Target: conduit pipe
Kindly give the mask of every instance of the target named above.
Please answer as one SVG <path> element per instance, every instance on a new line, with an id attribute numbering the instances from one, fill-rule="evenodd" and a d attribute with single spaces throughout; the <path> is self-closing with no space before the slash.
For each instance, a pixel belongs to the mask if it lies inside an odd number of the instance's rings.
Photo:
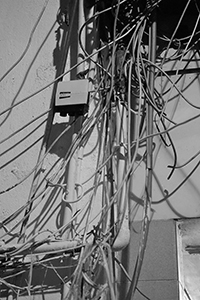
<path id="1" fill-rule="evenodd" d="M 120 251 L 127 246 L 130 240 L 129 217 L 128 195 L 127 192 L 127 183 L 125 182 L 122 187 L 120 192 L 117 198 L 117 220 L 114 221 L 117 222 L 117 233 L 116 237 L 112 246 L 113 251 Z M 116 140 L 119 147 L 117 158 L 117 189 L 120 185 L 121 184 L 126 173 L 127 165 L 127 155 L 125 147 L 127 143 L 127 110 L 124 105 L 122 105 L 119 101 L 116 114 Z"/>
<path id="2" fill-rule="evenodd" d="M 65 225 L 71 218 L 73 211 L 73 204 L 71 205 L 75 200 L 75 192 L 77 185 L 77 180 L 80 181 L 80 172 L 83 155 L 83 146 L 81 145 L 75 152 L 69 161 L 67 179 L 66 181 L 67 185 L 67 192 L 64 198 L 63 198 L 65 203 L 63 203 L 62 220 L 62 225 Z M 83 118 L 82 116 L 78 116 L 74 115 L 76 120 L 74 126 L 73 124 L 72 133 L 73 131 L 72 138 L 72 143 L 75 141 L 80 130 L 82 125 Z M 84 22 L 83 1 L 84 0 L 79 0 L 78 11 L 78 26 L 77 30 L 79 31 Z M 77 73 L 78 73 L 84 70 L 84 64 L 80 64 L 77 69 Z M 69 235 L 70 229 L 64 233 L 63 238 L 65 240 L 69 239 Z M 85 33 L 83 29 L 83 37 L 82 44 L 85 45 Z M 80 48 L 78 45 L 78 63 L 80 60 Z M 77 166 L 79 166 L 79 170 L 78 171 Z"/>
<path id="3" fill-rule="evenodd" d="M 83 145 L 80 145 L 78 149 L 74 153 L 69 161 L 67 179 L 66 181 L 67 185 L 67 192 L 65 198 L 65 204 L 63 200 L 62 222 L 61 226 L 67 224 L 71 219 L 75 209 L 76 209 L 76 204 L 72 204 L 75 200 L 75 191 L 78 187 L 77 180 L 80 181 L 80 174 L 83 156 L 84 148 L 83 150 Z M 75 124 L 73 125 L 72 144 L 76 139 L 78 134 L 82 126 L 83 116 L 79 116 L 75 115 Z M 78 11 L 78 21 L 77 36 L 80 29 L 85 21 L 84 18 L 84 4 L 83 0 L 79 0 Z M 69 288 L 68 284 L 64 284 L 62 290 L 62 298 L 65 299 L 69 292 Z M 62 236 L 65 241 L 70 238 L 70 235 L 71 227 L 64 232 Z M 81 50 L 79 44 L 77 45 L 78 51 L 78 63 L 82 59 Z M 77 69 L 77 73 L 84 71 L 85 64 L 79 64 Z M 84 28 L 82 39 L 82 44 L 85 48 L 85 30 Z M 73 55 L 72 53 L 71 51 L 71 55 Z"/>
<path id="4" fill-rule="evenodd" d="M 77 169 L 75 181 L 76 197 L 77 199 L 82 193 L 82 189 L 81 192 L 80 194 L 81 178 L 82 164 L 84 152 L 84 147 L 82 143 L 78 148 L 77 153 Z M 84 10 L 84 2 L 83 0 L 79 0 L 78 20 L 78 33 L 81 28 L 84 23 L 85 23 Z M 78 42 L 78 63 L 82 63 L 77 66 L 77 75 L 81 72 L 85 71 L 85 60 L 83 64 L 81 61 L 83 60 L 84 54 Z M 82 44 L 85 48 L 86 44 L 86 30 L 85 28 L 82 30 L 81 41 Z M 82 126 L 83 122 L 83 116 L 80 116 L 79 120 L 79 124 L 77 129 L 80 130 Z M 77 201 L 73 206 L 76 211 L 77 209 Z"/>
<path id="5" fill-rule="evenodd" d="M 73 154 L 69 162 L 67 172 L 66 179 L 67 193 L 66 191 L 64 195 L 63 193 L 62 202 L 62 215 L 61 226 L 63 226 L 68 223 L 69 223 L 71 219 L 73 214 L 75 213 L 74 208 L 73 202 L 76 202 L 75 196 L 76 186 L 76 177 L 79 172 L 77 171 L 78 159 L 82 160 L 82 158 L 78 156 L 83 154 L 79 154 L 79 149 L 77 149 Z M 72 144 L 76 139 L 78 134 L 81 128 L 82 122 L 82 116 L 75 116 L 75 122 L 72 127 Z M 71 229 L 70 226 L 63 232 L 62 237 L 64 241 L 68 240 L 69 238 L 73 238 L 73 236 L 70 236 Z"/>
<path id="6" fill-rule="evenodd" d="M 146 134 L 148 136 L 146 149 L 147 153 L 146 164 L 146 182 L 145 186 L 146 198 L 144 202 L 144 213 L 142 223 L 142 240 L 140 246 L 135 268 L 132 278 L 130 287 L 127 295 L 125 300 L 130 300 L 133 296 L 137 286 L 142 266 L 146 247 L 148 237 L 149 227 L 152 215 L 151 209 L 152 195 L 152 187 L 153 165 L 153 136 L 152 138 L 153 130 L 153 108 L 150 103 L 147 103 Z M 149 29 L 149 59 L 152 63 L 149 68 L 148 73 L 148 79 L 149 89 L 150 95 L 153 100 L 154 96 L 154 88 L 155 68 L 154 66 L 156 62 L 156 37 L 157 33 L 156 12 L 153 10 L 151 18 L 151 25 Z"/>
<path id="7" fill-rule="evenodd" d="M 0 259 L 5 259 L 3 258 L 9 259 L 9 257 L 32 255 L 54 254 L 62 253 L 66 252 L 71 253 L 78 252 L 79 250 L 87 245 L 88 246 L 93 245 L 93 242 L 89 242 L 83 243 L 79 241 L 81 240 L 77 240 L 73 239 L 75 240 L 59 241 L 50 241 L 38 246 L 37 245 L 33 246 L 32 243 L 16 244 L 6 244 L 1 246 L 0 249 Z M 121 238 L 114 243 L 112 247 L 112 251 L 117 251 L 121 250 L 124 246 L 125 242 L 122 242 L 126 239 Z M 118 234 L 122 234 L 122 231 L 121 233 Z"/>

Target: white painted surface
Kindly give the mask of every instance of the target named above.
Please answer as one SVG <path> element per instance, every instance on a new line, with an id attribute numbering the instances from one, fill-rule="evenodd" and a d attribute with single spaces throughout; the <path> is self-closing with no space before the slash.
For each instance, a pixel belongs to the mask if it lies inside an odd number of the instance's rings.
<path id="1" fill-rule="evenodd" d="M 163 219 L 191 217 L 198 217 L 200 214 L 200 187 L 199 185 L 200 169 L 199 167 L 192 175 L 168 200 L 158 204 L 155 203 L 158 202 L 165 196 L 164 191 L 165 189 L 170 194 L 181 184 L 199 161 L 199 155 L 191 162 L 182 168 L 176 169 L 175 171 L 169 180 L 167 178 L 169 175 L 171 170 L 167 165 L 173 165 L 173 153 L 171 147 L 166 147 L 159 137 L 155 137 L 154 141 L 156 145 L 154 159 L 155 164 L 154 173 L 152 207 L 154 211 L 153 219 Z M 177 153 L 177 166 L 183 165 L 199 151 L 200 147 L 199 129 L 200 123 L 200 117 L 194 120 L 170 131 L 170 134 L 175 146 Z M 177 107 L 172 103 L 169 102 L 167 111 L 169 117 L 173 112 L 174 116 L 173 121 L 178 124 L 187 120 L 199 114 L 199 110 L 188 105 L 183 98 L 173 102 L 177 103 Z M 200 85 L 196 74 L 188 74 L 184 80 L 184 87 L 187 87 L 183 93 L 183 94 L 189 101 L 199 107 Z M 133 180 L 133 191 L 140 199 L 144 193 L 145 175 L 144 164 L 142 169 L 141 165 L 136 172 L 135 177 L 135 184 Z M 142 211 L 140 208 L 136 218 L 142 218 Z M 170 97 L 170 98 L 177 94 L 173 88 Z M 188 68 L 193 68 L 195 64 L 191 62 Z M 168 144 L 170 143 L 165 134 L 166 140 Z M 164 130 L 162 126 L 160 126 L 160 131 Z M 183 68 L 184 64 L 183 62 L 180 67 Z M 171 80 L 175 80 L 173 75 Z M 181 83 L 177 85 L 181 88 Z M 198 62 L 195 66 L 198 67 Z"/>
<path id="2" fill-rule="evenodd" d="M 0 87 L 1 103 L 1 111 L 9 107 L 16 95 L 15 103 L 28 96 L 48 84 L 54 79 L 55 71 L 53 56 L 56 45 L 56 36 L 55 31 L 59 26 L 55 25 L 44 44 L 42 44 L 55 20 L 59 2 L 50 0 L 32 38 L 31 44 L 24 58 L 3 80 Z M 21 55 L 27 44 L 32 29 L 43 6 L 44 1 L 10 0 L 6 1 L 1 0 L 0 53 L 1 68 L 0 73 L 1 77 Z M 21 181 L 35 166 L 39 152 L 45 127 L 44 120 L 47 116 L 43 117 L 1 145 L 1 155 L 0 159 L 1 169 L 1 192 Z M 157 204 L 153 205 L 155 219 L 166 219 L 180 217 L 195 217 L 200 215 L 199 188 L 199 177 L 200 173 L 199 168 L 192 177 L 170 198 L 168 203 Z M 13 109 L 9 115 L 7 113 L 0 117 L 2 123 L 1 130 L 1 140 L 49 108 L 52 92 L 52 85 L 40 93 Z M 171 131 L 178 153 L 178 164 L 182 164 L 198 151 L 200 145 L 199 132 L 200 120 L 196 119 L 190 123 Z M 173 163 L 171 149 L 161 146 L 156 158 L 155 171 L 163 190 L 173 191 L 191 170 L 199 158 L 197 157 L 192 163 L 180 170 L 176 170 L 170 180 L 166 180 L 170 170 L 167 166 Z M 1 200 L 1 221 L 7 217 L 27 201 L 33 175 L 32 175 L 19 186 L 0 196 Z M 190 108 L 184 101 L 180 100 L 174 116 L 174 122 L 181 122 L 200 112 L 196 109 Z M 131 191 L 140 198 L 142 196 L 145 178 L 143 169 L 140 165 L 133 177 L 133 186 Z M 185 96 L 198 105 L 200 91 L 198 78 L 183 92 Z M 91 169 L 94 164 L 87 163 L 87 161 L 95 160 L 95 151 L 85 156 L 83 168 L 84 178 L 88 178 L 91 173 Z M 153 202 L 162 199 L 163 193 L 155 182 L 153 188 Z M 58 154 L 50 153 L 47 157 L 44 165 L 53 164 Z M 185 84 L 190 83 L 195 75 L 187 75 Z M 89 149 L 96 143 L 95 135 L 88 144 Z M 58 122 L 64 126 L 65 119 L 57 117 Z M 157 148 L 159 147 L 159 138 L 154 138 Z M 136 218 L 140 218 L 143 214 L 139 212 Z M 30 145 L 34 144 L 40 137 L 41 139 L 29 149 Z M 65 144 L 58 146 L 63 148 Z M 29 134 L 36 128 L 35 132 Z M 172 95 L 176 92 L 172 91 Z"/>
<path id="3" fill-rule="evenodd" d="M 52 81 L 55 76 L 55 68 L 53 56 L 56 46 L 56 31 L 58 24 L 53 27 L 60 1 L 50 0 L 32 39 L 30 47 L 22 61 L 12 70 L 0 84 L 0 110 L 2 111 L 11 106 L 16 95 L 15 103 L 37 91 Z M 0 0 L 0 77 L 15 63 L 22 53 L 26 46 L 32 29 L 45 1 L 39 0 Z M 45 131 L 45 115 L 42 118 L 0 145 L 0 181 L 0 191 L 4 191 L 23 180 L 35 167 L 41 146 L 42 138 Z M 153 205 L 154 212 L 153 219 L 167 219 L 183 217 L 196 217 L 200 215 L 200 187 L 199 183 L 200 169 L 198 169 L 182 188 L 170 198 L 168 202 Z M 53 85 L 13 109 L 9 115 L 7 113 L 0 117 L 1 127 L 1 140 L 10 135 L 49 108 Z M 155 165 L 155 172 L 162 188 L 154 181 L 153 190 L 153 201 L 157 201 L 163 198 L 163 190 L 173 191 L 192 169 L 199 159 L 198 156 L 193 162 L 183 169 L 175 171 L 171 179 L 167 180 L 169 173 L 168 165 L 173 163 L 171 149 L 160 146 Z M 39 230 L 54 230 L 59 226 L 61 195 L 61 191 L 57 191 L 51 198 L 45 197 L 31 215 L 29 233 L 33 233 Z M 80 179 L 84 182 L 83 190 L 86 194 L 82 201 L 76 204 L 74 214 L 77 210 L 82 209 L 79 218 L 81 219 L 91 198 L 91 188 L 94 183 L 93 177 L 87 181 L 95 171 L 99 144 L 98 143 L 100 133 L 95 129 L 87 144 L 85 151 Z M 200 120 L 197 119 L 188 124 L 171 131 L 178 153 L 178 164 L 184 163 L 200 149 L 200 140 L 199 136 Z M 3 221 L 27 202 L 33 178 L 33 172 L 23 183 L 7 192 L 0 195 L 0 221 Z M 70 144 L 71 132 L 65 135 L 46 157 L 42 169 L 42 178 L 51 170 L 50 175 L 59 169 L 63 157 Z M 142 164 L 133 176 L 133 181 L 131 192 L 137 196 L 131 195 L 131 203 L 134 219 L 141 219 L 142 215 L 141 206 L 145 180 L 144 165 Z M 198 110 L 190 108 L 181 100 L 175 113 L 174 122 L 181 122 L 197 114 Z M 200 97 L 199 79 L 196 79 L 184 92 L 185 96 L 198 105 Z M 53 125 L 53 132 L 50 139 L 51 143 L 66 126 L 68 119 L 60 117 L 56 114 Z M 100 188 L 91 206 L 91 214 L 94 224 L 101 208 L 101 190 L 102 184 L 100 179 Z M 8 229 L 12 228 L 23 216 L 24 212 L 9 222 Z M 194 75 L 187 75 L 186 84 L 191 82 Z M 159 138 L 155 138 L 156 150 L 159 148 L 160 142 Z M 21 226 L 17 226 L 12 233 L 18 233 Z M 169 111 L 173 110 L 173 106 L 169 105 Z M 135 201 L 139 202 L 139 206 L 135 206 Z M 44 44 L 43 43 L 49 32 L 49 35 Z M 1 234 L 5 232 L 2 227 Z M 47 231 L 43 235 L 49 235 Z"/>
<path id="4" fill-rule="evenodd" d="M 55 47 L 55 30 L 57 26 L 53 27 L 45 43 L 43 43 L 50 29 L 55 21 L 58 3 L 54 1 L 49 1 L 46 9 L 35 31 L 29 48 L 26 54 L 20 62 L 4 79 L 0 84 L 1 110 L 2 111 L 40 89 L 53 80 L 55 75 L 55 68 L 53 64 L 53 51 Z M 0 32 L 0 61 L 1 65 L 0 72 L 0 77 L 18 60 L 27 45 L 31 32 L 44 4 L 44 1 L 23 1 L 0 0 L 1 7 L 0 14 L 1 25 Z M 30 173 L 35 166 L 45 128 L 44 121 L 48 115 L 44 116 L 14 136 L 4 143 L 0 145 L 2 154 L 0 158 L 1 171 L 1 191 L 5 190 L 16 184 Z M 1 127 L 1 139 L 5 138 L 44 112 L 49 108 L 52 90 L 52 86 L 16 107 L 12 109 L 11 113 L 6 113 L 0 117 Z M 3 220 L 25 203 L 26 203 L 32 180 L 32 175 L 19 186 L 0 196 L 1 214 L 0 219 Z"/>

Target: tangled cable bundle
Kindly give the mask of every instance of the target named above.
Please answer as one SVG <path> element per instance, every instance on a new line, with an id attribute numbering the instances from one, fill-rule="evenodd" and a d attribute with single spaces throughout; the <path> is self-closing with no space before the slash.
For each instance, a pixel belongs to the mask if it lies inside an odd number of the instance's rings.
<path id="1" fill-rule="evenodd" d="M 181 164 L 178 160 L 177 141 L 172 137 L 175 129 L 188 126 L 200 116 L 199 111 L 200 105 L 186 96 L 186 91 L 198 78 L 199 69 L 200 7 L 196 0 L 182 1 L 173 16 L 173 21 L 169 24 L 164 23 L 172 6 L 164 0 L 101 0 L 84 2 L 84 22 L 80 25 L 77 44 L 81 54 L 81 59 L 67 71 L 62 65 L 55 79 L 39 90 L 17 102 L 13 101 L 11 106 L 1 112 L 0 116 L 14 115 L 14 109 L 41 93 L 51 85 L 55 88 L 65 75 L 77 71 L 77 78 L 88 79 L 91 87 L 89 94 L 89 111 L 82 116 L 69 117 L 69 120 L 53 141 L 50 133 L 45 132 L 38 160 L 33 169 L 15 184 L 0 191 L 1 195 L 9 193 L 25 182 L 30 176 L 34 176 L 28 199 L 19 209 L 1 221 L 2 232 L 0 249 L 1 283 L 3 291 L 17 297 L 48 292 L 49 288 L 47 273 L 54 274 L 55 283 L 50 286 L 56 293 L 61 282 L 63 299 L 118 299 L 119 294 L 117 280 L 122 272 L 129 283 L 125 298 L 130 300 L 137 289 L 146 299 L 150 299 L 137 287 L 145 251 L 150 223 L 157 204 L 167 202 L 188 180 L 199 167 L 200 161 L 193 165 L 200 152 L 198 151 Z M 120 260 L 118 252 L 128 246 L 130 239 L 130 227 L 133 220 L 131 209 L 142 209 L 141 235 L 134 272 L 131 278 Z M 162 189 L 162 184 L 156 176 L 156 163 L 161 149 L 167 149 L 172 159 L 170 164 L 165 166 L 168 181 L 172 180 L 178 170 L 182 170 L 187 166 L 193 166 L 183 180 L 172 190 Z M 75 156 L 79 165 L 84 164 L 85 157 L 83 152 L 87 147 L 93 134 L 97 134 L 98 140 L 95 146 L 95 164 L 93 173 L 87 178 L 81 179 L 78 169 L 74 184 L 69 177 L 74 177 L 73 173 L 66 174 Z M 61 7 L 57 17 L 60 28 L 68 31 L 62 62 L 66 62 L 71 39 L 70 34 L 74 24 L 73 16 L 78 10 L 78 1 L 70 1 L 67 7 Z M 46 115 L 47 119 L 41 122 L 51 123 L 55 115 L 55 102 L 48 110 L 0 141 L 1 145 Z M 143 190 L 134 207 L 130 202 L 130 197 L 138 169 L 142 169 L 144 175 L 142 180 Z M 58 159 L 53 162 L 48 169 L 44 170 L 44 164 L 52 152 L 66 137 L 70 137 L 71 141 Z M 19 64 L 28 50 L 35 30 L 48 4 L 46 0 L 40 15 L 34 26 L 24 52 L 9 70 L 1 78 L 1 82 Z M 186 119 L 176 118 L 177 108 L 181 101 L 192 113 Z M 93 38 L 90 47 L 86 46 L 83 36 L 92 27 Z M 162 197 L 157 199 L 152 192 L 156 181 Z M 44 282 L 39 284 L 35 278 L 40 271 Z M 52 230 L 47 227 L 51 219 L 56 227 Z M 189 83 L 185 84 L 188 74 L 193 76 Z M 6 163 L 1 168 L 8 166 L 12 161 Z M 97 204 L 98 211 L 94 209 Z M 68 10 L 72 12 L 70 16 Z"/>

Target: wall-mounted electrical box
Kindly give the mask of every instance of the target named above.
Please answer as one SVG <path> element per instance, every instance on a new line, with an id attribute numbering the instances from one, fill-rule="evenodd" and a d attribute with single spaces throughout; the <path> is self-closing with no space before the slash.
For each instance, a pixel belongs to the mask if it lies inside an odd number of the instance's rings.
<path id="1" fill-rule="evenodd" d="M 55 111 L 60 113 L 61 116 L 65 116 L 68 114 L 71 116 L 77 115 L 81 115 L 86 113 L 88 109 L 88 88 L 89 80 L 85 79 L 81 80 L 63 81 L 58 83 L 55 102 Z"/>

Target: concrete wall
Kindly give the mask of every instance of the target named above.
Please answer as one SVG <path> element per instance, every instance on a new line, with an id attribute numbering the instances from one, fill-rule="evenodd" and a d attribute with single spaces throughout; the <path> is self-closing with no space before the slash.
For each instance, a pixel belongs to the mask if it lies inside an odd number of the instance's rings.
<path id="1" fill-rule="evenodd" d="M 177 168 L 170 178 L 168 179 L 171 170 L 168 166 L 173 165 L 174 161 L 174 157 L 172 147 L 164 146 L 160 139 L 154 138 L 155 145 L 154 156 L 153 203 L 152 207 L 154 210 L 154 219 L 189 218 L 194 217 L 198 217 L 200 213 L 199 199 L 200 193 L 198 181 L 200 169 L 197 167 L 190 177 L 185 181 L 186 177 L 188 176 L 198 163 L 198 156 L 185 166 L 181 168 Z M 177 154 L 177 167 L 181 166 L 198 153 L 200 144 L 198 128 L 199 128 L 200 119 L 196 118 L 192 122 L 186 123 L 170 132 L 171 138 L 174 144 Z M 173 121 L 178 124 L 198 115 L 199 113 L 198 109 L 189 105 L 186 102 L 183 97 L 177 97 L 177 91 L 173 88 L 166 98 L 168 102 L 168 116 L 174 115 Z M 200 94 L 200 88 L 198 74 L 188 74 L 177 81 L 176 76 L 171 76 L 172 81 L 177 82 L 177 86 L 182 90 L 185 98 L 198 107 L 198 98 Z M 133 179 L 133 189 L 132 198 L 134 201 L 134 192 L 140 199 L 144 191 L 145 171 L 140 165 Z M 190 62 L 187 68 L 199 68 L 199 59 L 197 58 Z M 136 218 L 142 218 L 142 210 L 138 209 L 133 202 L 133 209 L 137 214 Z M 156 87 L 165 86 L 165 79 L 157 78 Z M 187 60 L 177 63 L 177 68 L 184 69 Z M 170 197 L 165 201 L 161 201 L 166 195 L 165 190 L 169 193 Z M 171 70 L 171 63 L 165 65 L 165 70 Z M 166 136 L 164 137 L 169 146 L 170 143 Z M 166 84 L 166 91 L 170 84 Z M 193 54 L 189 53 L 188 59 Z M 169 99 L 176 99 L 174 102 Z M 160 130 L 164 130 L 161 125 Z"/>
<path id="2" fill-rule="evenodd" d="M 44 87 L 54 80 L 58 68 L 63 30 L 57 31 L 59 26 L 56 22 L 56 17 L 59 6 L 59 1 L 17 0 L 0 0 L 1 9 L 0 14 L 0 78 L 20 58 L 29 41 L 31 41 L 27 51 L 22 59 L 16 66 L 0 83 L 0 110 L 3 111 Z M 159 204 L 156 203 L 165 195 L 164 189 L 171 193 L 194 167 L 197 162 L 197 158 L 185 168 L 176 171 L 170 180 L 166 180 L 169 173 L 167 166 L 173 163 L 171 148 L 161 146 L 160 139 L 155 138 L 157 155 L 153 188 L 153 221 L 150 230 L 145 259 L 138 287 L 145 294 L 151 299 L 178 300 L 177 276 L 176 245 L 174 222 L 170 219 L 189 217 L 198 217 L 200 213 L 199 197 L 200 193 L 199 180 L 200 170 L 198 169 L 182 187 L 166 201 Z M 0 144 L 0 176 L 1 180 L 0 191 L 0 221 L 5 220 L 25 204 L 28 199 L 33 180 L 34 170 L 41 148 L 43 152 L 66 127 L 69 122 L 69 118 L 64 118 L 56 114 L 50 131 L 48 126 L 51 122 L 51 115 L 46 114 L 54 98 L 54 91 L 52 84 L 39 93 L 0 116 L 1 132 L 1 141 L 12 134 L 8 140 Z M 39 230 L 44 230 L 44 236 L 48 235 L 50 231 L 60 227 L 61 205 L 61 190 L 54 190 L 45 195 L 35 208 L 29 222 L 28 235 L 34 234 Z M 199 131 L 200 119 L 196 120 L 172 131 L 172 136 L 176 143 L 178 154 L 178 165 L 182 164 L 197 152 L 200 146 Z M 40 170 L 42 183 L 41 190 L 46 185 L 45 176 L 50 178 L 61 165 L 63 158 L 70 146 L 72 137 L 72 130 L 64 134 L 57 144 L 49 151 Z M 131 205 L 131 221 L 142 219 L 142 211 L 141 200 L 144 190 L 144 169 L 142 165 L 134 174 L 130 193 Z M 81 177 L 82 181 L 86 181 L 95 170 L 95 165 L 98 155 L 99 132 L 95 129 L 89 139 L 85 150 Z M 181 122 L 200 112 L 196 109 L 191 108 L 181 99 L 177 99 L 177 110 L 169 104 L 169 114 L 175 113 L 174 122 Z M 194 75 L 187 75 L 184 83 L 187 87 L 184 91 L 185 96 L 198 106 L 200 90 L 199 79 Z M 47 277 L 47 282 L 43 281 L 45 288 L 45 299 L 55 299 L 55 295 L 60 295 L 60 282 L 51 269 Z M 0 229 L 1 237 L 7 230 L 14 229 L 5 238 L 9 243 L 17 240 L 20 227 L 19 223 L 25 211 L 18 213 L 7 223 L 6 227 Z M 130 256 L 129 260 L 126 255 L 125 264 L 130 264 L 130 275 L 132 274 L 135 257 L 137 251 L 139 235 L 136 234 L 138 224 L 132 223 L 133 228 L 130 246 L 126 250 Z M 71 52 L 71 60 L 67 64 L 66 69 L 70 67 L 70 63 L 76 62 L 77 51 L 76 47 L 77 35 L 74 28 Z M 85 186 L 86 196 L 81 204 L 76 209 L 84 208 L 88 202 L 90 191 L 94 181 L 90 180 Z M 96 216 L 101 205 L 101 194 L 99 190 L 99 200 L 92 204 L 92 217 Z M 46 8 L 30 40 L 30 36 L 37 19 L 45 3 L 47 4 Z M 39 275 L 34 276 L 35 284 L 41 283 L 45 276 L 45 270 L 39 270 Z M 65 266 L 66 260 L 56 262 L 61 267 Z M 43 113 L 45 114 L 26 127 L 26 125 Z M 138 291 L 134 299 L 143 299 Z M 197 60 L 189 67 L 198 67 L 198 60 Z M 48 132 L 49 136 L 49 141 L 43 139 Z M 36 291 L 37 299 L 44 299 Z M 25 125 L 24 129 L 15 134 L 14 133 Z M 60 277 L 65 276 L 65 272 L 61 271 Z M 177 92 L 172 90 L 171 97 Z M 7 290 L 1 295 L 6 297 Z"/>
<path id="3" fill-rule="evenodd" d="M 44 135 L 47 116 L 45 112 L 49 109 L 52 95 L 52 85 L 50 87 L 7 112 L 1 116 L 1 139 L 4 139 L 39 116 L 44 113 L 38 120 L 23 129 L 1 145 L 1 191 L 4 191 L 24 180 L 23 183 L 6 193 L 1 194 L 1 219 L 4 219 L 25 203 L 29 194 L 32 180 L 33 180 L 33 170 L 36 163 Z M 53 57 L 54 51 L 56 47 L 56 35 L 55 31 L 58 26 L 54 24 L 59 3 L 50 0 L 45 11 L 32 37 L 28 50 L 23 58 L 11 72 L 5 77 L 1 83 L 1 112 L 14 104 L 42 88 L 53 80 L 55 76 L 55 67 Z M 0 58 L 1 62 L 1 77 L 19 59 L 26 47 L 29 41 L 31 32 L 44 5 L 44 1 L 1 1 L 1 48 Z"/>
<path id="4" fill-rule="evenodd" d="M 161 299 L 168 300 L 179 300 L 177 263 L 176 243 L 175 222 L 172 220 L 164 221 L 158 220 L 156 221 L 152 221 L 149 232 L 145 254 L 140 276 L 135 295 L 133 299 L 136 300 L 144 299 L 144 294 L 149 299 L 153 299 L 157 300 Z M 130 278 L 134 272 L 135 265 L 139 249 L 141 234 L 141 226 L 140 222 L 133 222 L 131 228 L 131 239 L 130 244 L 122 253 L 122 263 L 127 268 Z M 121 299 L 123 299 L 124 292 L 128 286 L 127 281 L 125 276 L 122 276 L 119 283 L 122 288 L 121 291 Z"/>

